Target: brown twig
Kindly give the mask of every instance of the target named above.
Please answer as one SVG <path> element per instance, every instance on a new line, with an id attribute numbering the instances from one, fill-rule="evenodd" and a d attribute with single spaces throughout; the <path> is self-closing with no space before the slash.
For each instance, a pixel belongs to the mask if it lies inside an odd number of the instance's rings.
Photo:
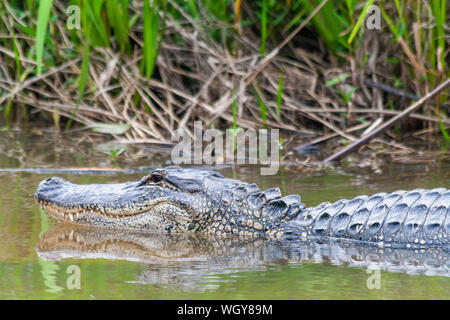
<path id="1" fill-rule="evenodd" d="M 369 86 L 373 87 L 388 93 L 391 94 L 402 97 L 405 97 L 411 100 L 418 100 L 419 98 L 418 96 L 404 91 L 398 90 L 389 86 L 373 81 L 369 79 L 363 79 L 359 76 L 358 75 L 358 79 L 362 79 L 365 84 Z M 450 105 L 446 104 L 441 104 L 440 106 L 446 108 L 450 110 Z M 437 103 L 434 101 L 429 101 L 430 104 L 434 105 Z"/>
<path id="2" fill-rule="evenodd" d="M 427 101 L 433 98 L 450 85 L 450 78 L 449 78 L 423 97 L 406 109 L 401 113 L 394 117 L 389 120 L 375 130 L 365 136 L 362 137 L 336 153 L 325 159 L 323 162 L 326 163 L 333 161 L 338 161 L 373 139 L 374 137 L 383 132 L 401 120 L 407 117 L 418 108 Z"/>

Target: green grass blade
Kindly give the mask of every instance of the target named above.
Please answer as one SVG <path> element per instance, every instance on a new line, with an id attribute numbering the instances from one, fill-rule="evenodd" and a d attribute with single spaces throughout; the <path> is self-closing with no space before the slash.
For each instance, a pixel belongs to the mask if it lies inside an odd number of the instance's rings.
<path id="1" fill-rule="evenodd" d="M 106 3 L 106 7 L 109 21 L 116 37 L 117 42 L 119 46 L 120 52 L 123 53 L 129 49 L 128 34 L 128 1 L 124 2 L 119 5 L 119 1 L 109 0 Z"/>
<path id="2" fill-rule="evenodd" d="M 312 18 L 312 22 L 317 32 L 330 49 L 334 52 L 337 48 L 337 42 L 339 41 L 340 35 L 342 31 L 342 27 L 339 23 L 338 19 L 336 19 L 336 9 L 333 3 L 329 1 L 328 3 L 324 4 L 320 11 Z M 303 4 L 308 13 L 308 14 L 312 13 L 315 9 L 322 1 L 314 0 L 309 0 L 307 1 L 303 1 Z"/>
<path id="3" fill-rule="evenodd" d="M 432 0 L 432 10 L 436 25 L 435 26 L 435 30 L 436 34 L 435 38 L 437 41 L 437 47 L 441 49 L 440 63 L 444 68 L 445 62 L 445 42 L 446 34 L 445 36 L 446 12 L 446 0 Z"/>
<path id="4" fill-rule="evenodd" d="M 43 59 L 44 46 L 46 34 L 48 26 L 48 22 L 50 14 L 52 7 L 53 0 L 41 0 L 39 4 L 38 12 L 38 16 L 36 30 L 36 50 L 37 72 L 38 76 L 42 73 Z"/>
<path id="5" fill-rule="evenodd" d="M 288 32 L 292 27 L 293 26 L 299 23 L 299 22 L 303 17 L 306 13 L 306 11 L 302 9 L 303 10 L 299 10 L 291 20 L 287 23 L 283 29 L 283 32 Z"/>
<path id="6" fill-rule="evenodd" d="M 143 13 L 144 31 L 144 38 L 143 57 L 141 67 L 141 73 L 148 78 L 149 72 L 149 60 L 151 56 L 150 44 L 152 41 L 151 36 L 152 38 L 151 29 L 152 21 L 152 17 L 150 9 L 150 5 L 149 1 L 144 1 Z"/>
<path id="7" fill-rule="evenodd" d="M 155 1 L 150 8 L 149 1 L 144 1 L 144 40 L 143 57 L 141 65 L 141 72 L 146 78 L 150 78 L 152 76 L 161 45 L 165 28 L 165 20 L 163 18 L 161 32 L 160 29 L 160 20 L 157 3 Z M 164 0 L 163 4 L 164 8 L 164 15 L 166 11 L 166 3 Z"/>
<path id="8" fill-rule="evenodd" d="M 19 80 L 22 69 L 22 65 L 21 65 L 19 52 L 17 40 L 14 34 L 12 36 L 12 41 L 15 58 L 16 70 L 16 78 Z"/>
<path id="9" fill-rule="evenodd" d="M 368 0 L 366 3 L 366 4 L 356 23 L 356 24 L 352 30 L 347 41 L 349 44 L 352 43 L 353 40 L 357 33 L 361 27 L 362 23 L 366 17 L 368 9 L 373 3 L 373 0 Z"/>
<path id="10" fill-rule="evenodd" d="M 83 96 L 88 78 L 89 73 L 90 53 L 90 44 L 87 38 L 83 47 L 82 64 L 78 82 L 78 95 L 76 104 L 75 108 L 72 112 L 70 117 L 66 125 L 66 131 L 70 129 L 73 118 L 76 113 Z"/>
<path id="11" fill-rule="evenodd" d="M 12 99 L 9 99 L 6 105 L 4 110 L 3 111 L 4 117 L 6 124 L 7 127 L 10 127 L 12 122 Z"/>
<path id="12" fill-rule="evenodd" d="M 326 88 L 327 87 L 330 87 L 340 83 L 344 81 L 349 77 L 350 77 L 350 73 L 346 73 L 348 72 L 344 73 L 343 73 L 331 79 L 325 83 Z"/>
<path id="13" fill-rule="evenodd" d="M 439 124 L 442 135 L 447 142 L 450 142 L 450 138 L 449 134 L 446 129 L 444 123 L 442 121 L 441 117 L 439 117 Z"/>
<path id="14" fill-rule="evenodd" d="M 237 126 L 237 101 L 238 97 L 237 97 L 233 100 L 232 105 L 233 121 L 233 130 L 236 130 Z M 233 96 L 234 94 L 234 90 L 232 94 Z"/>
<path id="15" fill-rule="evenodd" d="M 265 54 L 266 49 L 267 29 L 267 9 L 268 3 L 267 5 L 267 0 L 263 0 L 262 2 L 261 15 L 261 40 L 259 49 L 260 53 L 263 57 Z"/>
<path id="16" fill-rule="evenodd" d="M 198 16 L 198 11 L 197 6 L 195 0 L 187 0 L 187 3 L 191 13 L 192 16 L 195 20 Z"/>
<path id="17" fill-rule="evenodd" d="M 94 28 L 90 34 L 90 40 L 94 46 L 103 46 L 107 47 L 109 44 L 109 39 L 110 37 L 106 28 L 104 24 L 101 11 L 103 2 L 99 0 L 83 1 L 86 10 L 91 22 L 95 28 Z"/>
<path id="18" fill-rule="evenodd" d="M 400 33 L 398 29 L 394 24 L 392 20 L 382 6 L 380 6 L 380 9 L 384 19 L 388 25 L 391 31 L 394 35 L 397 41 L 398 37 L 399 39 Z"/>
<path id="19" fill-rule="evenodd" d="M 257 88 L 254 84 L 253 92 L 258 102 L 260 110 L 260 114 L 263 121 L 264 127 L 265 128 L 267 128 L 267 107 L 260 95 L 259 96 L 258 90 L 260 90 L 259 86 L 259 84 Z"/>
<path id="20" fill-rule="evenodd" d="M 277 101 L 276 99 L 277 105 L 276 103 L 277 109 L 276 108 L 278 119 L 280 119 L 281 115 L 281 111 L 282 99 L 284 83 L 284 71 L 282 70 L 279 81 L 278 85 L 277 96 Z"/>

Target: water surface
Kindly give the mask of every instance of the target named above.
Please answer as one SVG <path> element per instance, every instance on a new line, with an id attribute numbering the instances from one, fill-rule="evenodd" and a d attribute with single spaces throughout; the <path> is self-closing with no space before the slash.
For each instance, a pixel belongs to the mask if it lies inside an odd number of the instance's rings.
<path id="1" fill-rule="evenodd" d="M 40 181 L 53 175 L 48 173 L 16 172 L 2 171 L 0 177 L 0 299 L 450 299 L 450 277 L 433 275 L 433 262 L 428 270 L 417 268 L 405 268 L 405 264 L 415 265 L 413 261 L 402 260 L 402 256 L 384 258 L 388 263 L 380 266 L 380 288 L 368 289 L 368 281 L 378 260 L 374 257 L 372 265 L 357 262 L 373 256 L 371 252 L 325 245 L 322 253 L 314 251 L 301 253 L 269 243 L 210 243 L 194 238 L 146 238 L 143 244 L 139 235 L 131 239 L 129 235 L 105 234 L 103 238 L 90 240 L 96 234 L 89 231 L 65 229 L 43 213 L 34 202 L 33 194 Z M 401 189 L 450 187 L 450 162 L 436 160 L 405 165 L 390 163 L 381 168 L 381 174 L 368 170 L 330 171 L 308 176 L 283 167 L 277 176 L 260 176 L 258 167 L 226 168 L 219 170 L 226 176 L 257 183 L 261 189 L 279 186 L 283 194 L 299 193 L 306 205 L 315 205 L 321 202 Z M 100 148 L 92 148 L 92 142 L 82 138 L 62 139 L 56 135 L 44 136 L 23 135 L 4 131 L 0 136 L 0 168 L 63 168 L 72 167 L 135 168 L 144 166 L 155 167 L 165 166 L 168 152 L 154 149 L 128 150 L 130 157 L 119 157 L 116 162 Z M 140 179 L 143 173 L 113 173 L 92 175 L 78 174 L 57 174 L 75 183 L 111 183 Z M 79 267 L 81 279 L 80 289 L 69 289 L 68 282 L 73 266 Z M 47 247 L 42 242 L 46 240 L 63 245 L 66 249 L 73 245 L 73 251 Z M 441 262 L 441 271 L 450 269 L 449 261 Z M 76 247 L 83 239 L 87 247 L 82 250 Z M 353 253 L 354 263 L 348 263 L 348 257 Z"/>

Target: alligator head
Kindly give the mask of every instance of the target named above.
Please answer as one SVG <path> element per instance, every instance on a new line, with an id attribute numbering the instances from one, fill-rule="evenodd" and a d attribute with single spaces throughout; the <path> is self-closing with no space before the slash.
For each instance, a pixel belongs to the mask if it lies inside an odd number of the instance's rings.
<path id="1" fill-rule="evenodd" d="M 253 236 L 272 230 L 282 222 L 298 213 L 301 204 L 299 196 L 287 197 L 282 202 L 274 203 L 265 209 L 270 211 L 265 214 L 261 207 L 271 200 L 282 199 L 278 187 L 261 192 L 255 184 L 249 184 L 236 180 L 224 178 L 219 172 L 173 167 L 162 169 L 156 169 L 139 181 L 116 184 L 99 184 L 81 185 L 73 184 L 59 177 L 50 178 L 41 182 L 35 194 L 36 200 L 49 215 L 59 220 L 66 220 L 77 224 L 146 231 L 169 232 L 191 232 L 201 231 L 216 235 L 235 234 Z M 289 202 L 296 204 L 289 212 Z M 277 207 L 281 211 L 277 215 Z"/>

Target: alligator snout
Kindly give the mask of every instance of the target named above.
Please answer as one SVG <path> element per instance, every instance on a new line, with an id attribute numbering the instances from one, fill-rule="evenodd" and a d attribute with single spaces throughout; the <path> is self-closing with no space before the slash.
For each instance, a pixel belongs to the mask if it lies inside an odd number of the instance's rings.
<path id="1" fill-rule="evenodd" d="M 69 212 L 97 211 L 105 214 L 126 215 L 132 215 L 143 210 L 148 208 L 149 206 L 144 200 L 147 195 L 138 182 L 128 183 L 106 184 L 74 184 L 59 177 L 53 177 L 44 180 L 40 183 L 34 195 L 37 202 L 45 209 L 51 208 L 55 211 L 68 213 Z"/>
<path id="2" fill-rule="evenodd" d="M 38 201 L 47 200 L 48 200 L 48 196 L 52 194 L 58 193 L 58 189 L 63 185 L 68 183 L 67 181 L 62 178 L 58 177 L 53 177 L 44 180 L 40 183 L 35 193 L 35 197 Z"/>

